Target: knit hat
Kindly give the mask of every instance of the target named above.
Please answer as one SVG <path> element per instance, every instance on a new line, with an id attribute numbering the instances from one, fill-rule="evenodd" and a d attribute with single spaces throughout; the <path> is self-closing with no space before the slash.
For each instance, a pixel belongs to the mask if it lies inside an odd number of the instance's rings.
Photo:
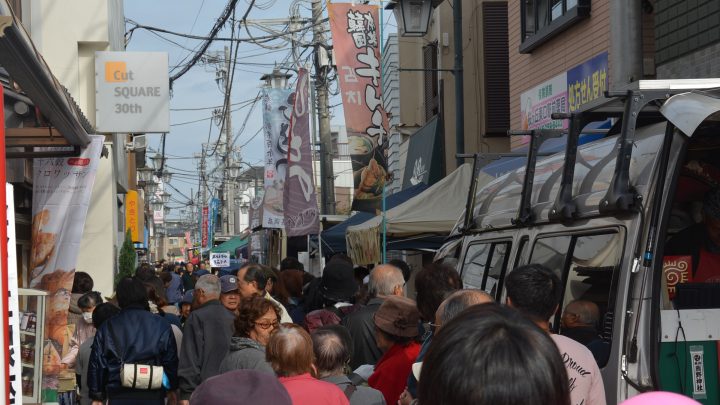
<path id="1" fill-rule="evenodd" d="M 393 335 L 401 337 L 416 337 L 419 333 L 418 326 L 420 318 L 420 314 L 417 309 L 415 301 L 405 297 L 391 296 L 385 299 L 374 315 L 374 322 L 377 327 L 384 332 Z"/>
<path id="2" fill-rule="evenodd" d="M 320 293 L 325 299 L 337 302 L 343 302 L 350 301 L 357 291 L 358 287 L 354 277 L 352 265 L 340 260 L 331 260 L 325 267 L 321 280 L 319 289 Z"/>
<path id="3" fill-rule="evenodd" d="M 277 405 L 292 405 L 291 399 L 287 391 L 275 376 L 270 373 L 253 370 L 235 370 L 209 378 L 197 387 L 190 398 L 190 405 L 202 405 L 207 404 L 220 405 L 244 403 L 261 403 Z"/>
<path id="4" fill-rule="evenodd" d="M 186 290 L 181 301 L 181 304 L 191 304 L 193 303 L 194 291 L 195 290 Z"/>

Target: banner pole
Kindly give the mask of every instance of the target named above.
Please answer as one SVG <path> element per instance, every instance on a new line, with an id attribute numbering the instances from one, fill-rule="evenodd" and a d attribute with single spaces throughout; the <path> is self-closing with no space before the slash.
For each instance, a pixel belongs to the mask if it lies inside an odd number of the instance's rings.
<path id="1" fill-rule="evenodd" d="M 386 207 L 387 183 L 387 173 L 384 183 L 383 181 L 382 200 L 382 263 L 387 263 L 387 230 Z M 380 4 L 379 9 L 380 22 L 379 27 L 379 47 L 380 59 L 382 59 L 384 48 L 383 34 L 384 14 L 383 12 L 384 8 Z M 380 71 L 380 77 L 383 78 L 382 62 L 379 67 Z M 385 156 L 387 160 L 387 146 L 386 144 Z M 388 137 L 385 142 L 389 142 Z M 381 83 L 381 89 L 382 87 L 382 81 Z"/>

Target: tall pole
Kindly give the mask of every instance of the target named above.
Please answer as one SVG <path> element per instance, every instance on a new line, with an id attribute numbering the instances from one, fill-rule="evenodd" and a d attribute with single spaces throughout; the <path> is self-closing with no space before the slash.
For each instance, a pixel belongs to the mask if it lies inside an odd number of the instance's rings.
<path id="1" fill-rule="evenodd" d="M 465 154 L 464 123 L 464 87 L 463 68 L 462 13 L 462 0 L 454 0 L 453 5 L 453 18 L 454 40 L 455 55 L 453 72 L 455 81 L 455 102 L 456 114 L 455 118 L 456 142 L 456 154 Z M 455 164 L 459 167 L 464 163 L 464 159 L 458 156 Z"/>
<path id="2" fill-rule="evenodd" d="M 610 23 L 613 28 L 610 33 L 610 38 L 613 54 L 610 60 L 610 88 L 616 90 L 624 88 L 630 83 L 642 79 L 642 20 L 641 1 L 611 0 L 610 5 Z"/>
<path id="3" fill-rule="evenodd" d="M 224 167 L 225 165 L 223 187 L 224 191 L 223 206 L 222 212 L 224 229 L 227 236 L 231 236 L 235 233 L 234 224 L 234 182 L 229 176 L 229 169 L 232 157 L 232 149 L 231 145 L 232 139 L 231 114 L 230 102 L 231 88 L 230 77 L 232 76 L 230 70 L 232 66 L 229 48 L 225 46 L 224 51 L 226 68 L 225 73 L 224 112 L 225 112 L 224 124 L 225 134 L 225 147 Z"/>
<path id="4" fill-rule="evenodd" d="M 312 0 L 313 40 L 315 47 L 315 78 L 316 88 L 320 143 L 320 162 L 322 203 L 321 214 L 335 214 L 334 175 L 333 170 L 332 139 L 330 125 L 327 74 L 327 66 L 320 56 L 326 53 L 326 42 L 323 31 L 322 17 L 322 0 Z"/>

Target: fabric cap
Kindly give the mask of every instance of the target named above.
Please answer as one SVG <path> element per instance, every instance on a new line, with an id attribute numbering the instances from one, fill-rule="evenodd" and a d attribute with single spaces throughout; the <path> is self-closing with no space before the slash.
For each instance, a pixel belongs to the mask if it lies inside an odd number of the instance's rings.
<path id="1" fill-rule="evenodd" d="M 417 309 L 415 301 L 405 297 L 395 296 L 389 296 L 378 309 L 374 316 L 375 325 L 381 330 L 389 334 L 401 337 L 414 337 L 419 334 L 418 323 L 419 325 L 420 315 Z"/>
<path id="2" fill-rule="evenodd" d="M 238 290 L 237 277 L 233 275 L 225 275 L 220 277 L 221 289 L 221 293 L 227 293 L 231 291 Z"/>
<path id="3" fill-rule="evenodd" d="M 197 387 L 190 398 L 190 405 L 201 405 L 210 404 L 217 405 L 251 403 L 282 405 L 292 405 L 291 399 L 287 391 L 275 376 L 271 373 L 253 370 L 235 370 L 209 378 Z"/>
<path id="4" fill-rule="evenodd" d="M 192 304 L 194 295 L 194 290 L 189 290 L 185 292 L 181 301 L 181 304 L 185 303 L 188 304 Z"/>
<path id="5" fill-rule="evenodd" d="M 355 293 L 357 292 L 358 286 L 355 280 L 352 265 L 340 260 L 335 260 L 329 262 L 325 267 L 321 280 L 319 290 L 322 296 L 329 300 L 337 302 L 343 302 L 351 300 Z"/>

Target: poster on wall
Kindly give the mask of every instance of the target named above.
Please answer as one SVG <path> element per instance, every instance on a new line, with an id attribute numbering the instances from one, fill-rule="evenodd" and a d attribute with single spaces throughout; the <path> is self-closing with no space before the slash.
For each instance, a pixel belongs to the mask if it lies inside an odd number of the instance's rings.
<path id="1" fill-rule="evenodd" d="M 569 112 L 575 112 L 587 104 L 604 97 L 605 91 L 609 89 L 608 84 L 608 52 L 604 52 L 567 71 L 567 85 Z"/>
<path id="2" fill-rule="evenodd" d="M 78 157 L 52 158 L 36 158 L 33 162 L 33 193 L 30 266 L 31 272 L 30 287 L 48 291 L 45 320 L 45 335 L 49 340 L 44 349 L 44 388 L 57 389 L 57 376 L 61 369 L 61 357 L 67 329 L 67 320 L 75 269 L 92 190 L 103 144 L 104 136 L 91 136 L 91 141 Z"/>
<path id="3" fill-rule="evenodd" d="M 319 212 L 314 181 L 311 148 L 311 140 L 309 124 L 310 109 L 309 102 L 309 80 L 307 70 L 301 68 L 298 74 L 297 87 L 295 94 L 289 143 L 288 164 L 288 172 L 285 185 L 284 196 L 284 223 L 286 231 L 288 237 L 301 236 L 319 233 Z"/>
<path id="4" fill-rule="evenodd" d="M 263 115 L 265 150 L 264 195 L 262 227 L 267 228 L 284 228 L 283 199 L 284 184 L 286 179 L 290 121 L 294 94 L 291 89 L 264 88 L 262 93 L 263 105 Z"/>
<path id="5" fill-rule="evenodd" d="M 520 97 L 521 130 L 544 129 L 568 129 L 568 120 L 553 120 L 550 116 L 554 113 L 567 113 L 567 86 L 566 73 L 562 73 L 549 80 L 542 83 L 522 93 Z M 511 150 L 517 150 L 526 147 L 529 142 L 530 136 L 511 136 Z"/>
<path id="6" fill-rule="evenodd" d="M 388 118 L 382 102 L 379 42 L 379 29 L 378 7 L 374 5 L 342 3 L 328 4 L 328 10 L 333 40 L 333 48 L 336 61 L 349 144 L 354 180 L 353 210 L 373 212 L 380 208 L 383 190 L 387 177 L 387 152 Z"/>

